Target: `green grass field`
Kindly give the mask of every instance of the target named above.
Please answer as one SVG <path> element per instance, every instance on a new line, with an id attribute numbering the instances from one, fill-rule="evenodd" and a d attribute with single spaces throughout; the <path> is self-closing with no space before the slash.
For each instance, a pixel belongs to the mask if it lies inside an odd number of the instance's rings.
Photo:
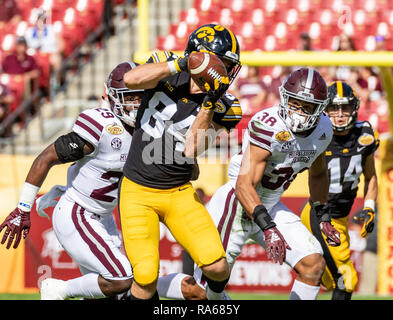
<path id="1" fill-rule="evenodd" d="M 230 292 L 229 294 L 233 300 L 288 300 L 289 294 L 266 294 L 244 293 L 240 293 Z M 40 300 L 40 294 L 0 294 L 0 300 Z M 352 298 L 354 300 L 393 300 L 393 296 L 383 296 L 373 295 L 367 296 L 354 294 Z M 332 294 L 328 293 L 323 293 L 318 296 L 318 300 L 330 300 Z"/>

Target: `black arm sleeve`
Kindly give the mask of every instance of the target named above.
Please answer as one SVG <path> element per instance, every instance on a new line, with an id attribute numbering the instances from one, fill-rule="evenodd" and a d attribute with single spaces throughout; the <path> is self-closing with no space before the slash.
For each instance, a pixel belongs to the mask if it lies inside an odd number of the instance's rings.
<path id="1" fill-rule="evenodd" d="M 84 147 L 86 143 L 84 139 L 82 139 L 79 135 L 74 132 L 68 133 L 68 134 L 61 136 L 56 140 L 54 144 L 55 150 L 61 163 L 66 163 L 76 161 L 84 157 Z"/>

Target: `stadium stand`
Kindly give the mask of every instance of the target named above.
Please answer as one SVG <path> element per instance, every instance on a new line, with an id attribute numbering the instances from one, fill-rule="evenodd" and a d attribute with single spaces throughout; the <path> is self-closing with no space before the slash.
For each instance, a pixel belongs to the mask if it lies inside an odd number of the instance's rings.
<path id="1" fill-rule="evenodd" d="M 49 100 L 51 84 L 57 88 L 61 85 L 62 77 L 57 77 L 51 83 L 51 76 L 64 67 L 63 63 L 87 38 L 90 34 L 102 24 L 106 2 L 110 2 L 110 6 L 124 3 L 124 0 L 109 1 L 103 0 L 7 0 L 1 2 L 1 6 L 0 25 L 0 61 L 3 62 L 5 58 L 13 52 L 18 38 L 25 36 L 29 47 L 27 53 L 37 63 L 40 73 L 37 89 L 41 91 L 43 96 Z M 0 82 L 11 90 L 15 97 L 11 107 L 11 111 L 16 110 L 24 100 L 25 87 L 31 88 L 22 75 L 11 75 L 2 68 Z M 47 38 L 49 33 L 53 34 L 54 40 Z M 58 41 L 49 48 L 48 44 L 52 41 Z M 23 123 L 23 117 L 18 116 L 17 119 Z M 39 28 L 39 22 L 45 24 Z M 12 9 L 5 10 L 5 6 Z"/>
<path id="2" fill-rule="evenodd" d="M 195 0 L 193 7 L 180 12 L 178 21 L 172 24 L 168 35 L 159 37 L 156 44 L 159 49 L 184 51 L 187 33 L 198 25 L 214 22 L 220 23 L 229 27 L 236 33 L 243 51 L 271 51 L 302 50 L 302 36 L 308 35 L 310 42 L 310 50 L 357 50 L 368 51 L 381 50 L 381 41 L 385 50 L 393 50 L 393 2 L 384 0 L 337 0 L 333 1 L 311 0 L 230 0 L 226 1 L 212 0 Z M 382 118 L 380 109 L 386 110 L 386 101 L 383 94 L 374 94 L 375 90 L 370 85 L 368 97 L 362 100 L 362 110 L 368 110 L 360 114 L 362 120 L 369 120 L 381 132 L 389 132 L 388 122 Z M 336 73 L 331 80 L 340 79 L 344 75 L 353 72 L 356 76 L 344 80 L 352 82 L 351 85 L 359 86 L 362 81 L 357 68 L 336 68 Z M 274 77 L 273 73 L 274 68 L 261 67 L 259 72 L 261 79 L 268 88 Z M 247 73 L 246 71 L 241 73 L 239 81 L 242 82 Z M 378 69 L 372 69 L 376 77 L 378 77 Z M 237 92 L 236 81 L 232 89 Z M 265 103 L 272 103 L 269 98 Z M 238 125 L 242 127 L 243 123 Z"/>

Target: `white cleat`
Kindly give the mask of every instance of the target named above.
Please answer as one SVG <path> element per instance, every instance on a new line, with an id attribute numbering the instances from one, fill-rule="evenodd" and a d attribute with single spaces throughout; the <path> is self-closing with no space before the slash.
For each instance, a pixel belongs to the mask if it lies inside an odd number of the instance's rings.
<path id="1" fill-rule="evenodd" d="M 213 291 L 207 286 L 206 291 L 206 295 L 208 300 L 231 300 L 231 299 L 228 294 L 224 291 L 220 293 L 217 293 Z"/>
<path id="2" fill-rule="evenodd" d="M 232 300 L 228 294 L 224 291 L 222 292 L 222 296 L 221 300 Z"/>
<path id="3" fill-rule="evenodd" d="M 65 292 L 66 286 L 66 281 L 50 278 L 49 278 L 42 281 L 40 290 L 41 296 L 41 300 L 65 300 L 66 296 Z"/>

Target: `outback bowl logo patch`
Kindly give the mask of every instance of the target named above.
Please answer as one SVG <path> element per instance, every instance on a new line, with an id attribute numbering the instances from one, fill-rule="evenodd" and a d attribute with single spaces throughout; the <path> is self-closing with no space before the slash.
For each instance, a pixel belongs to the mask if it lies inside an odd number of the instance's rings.
<path id="1" fill-rule="evenodd" d="M 113 135 L 119 135 L 123 133 L 124 132 L 124 128 L 122 126 L 115 124 L 111 124 L 106 127 L 107 132 Z"/>
<path id="2" fill-rule="evenodd" d="M 359 144 L 363 146 L 367 146 L 374 142 L 374 137 L 370 134 L 363 134 L 363 135 L 359 137 L 358 142 Z"/>
<path id="3" fill-rule="evenodd" d="M 122 144 L 122 143 L 121 139 L 120 139 L 116 137 L 117 138 L 113 138 L 111 142 L 111 145 L 113 149 L 117 150 L 121 148 Z"/>
<path id="4" fill-rule="evenodd" d="M 276 134 L 276 138 L 277 140 L 282 142 L 287 141 L 289 140 L 291 136 L 289 132 L 287 131 L 282 131 Z"/>

